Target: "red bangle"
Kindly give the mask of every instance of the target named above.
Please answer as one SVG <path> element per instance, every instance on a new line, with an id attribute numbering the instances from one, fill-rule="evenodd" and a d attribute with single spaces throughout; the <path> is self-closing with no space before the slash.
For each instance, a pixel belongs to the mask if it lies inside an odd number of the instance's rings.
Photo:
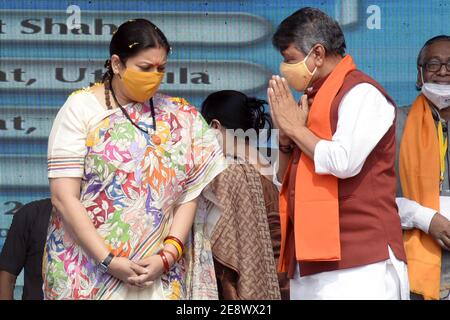
<path id="1" fill-rule="evenodd" d="M 170 239 L 178 243 L 180 246 L 183 252 L 184 250 L 184 245 L 181 240 L 180 240 L 177 238 L 173 236 L 168 236 L 163 240 L 166 241 L 168 239 Z"/>
<path id="2" fill-rule="evenodd" d="M 164 268 L 164 271 L 167 272 L 169 271 L 170 267 L 167 257 L 165 256 L 163 251 L 161 251 L 158 253 L 162 259 Z"/>
<path id="3" fill-rule="evenodd" d="M 172 257 L 174 261 L 174 264 L 177 260 L 177 256 L 172 252 L 168 250 L 163 249 L 162 252 L 170 254 L 171 258 Z"/>

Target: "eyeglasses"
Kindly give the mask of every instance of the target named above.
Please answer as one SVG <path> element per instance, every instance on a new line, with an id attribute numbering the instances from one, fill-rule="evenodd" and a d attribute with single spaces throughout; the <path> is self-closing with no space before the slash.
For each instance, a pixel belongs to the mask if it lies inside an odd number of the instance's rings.
<path id="1" fill-rule="evenodd" d="M 431 62 L 427 62 L 424 64 L 426 71 L 431 72 L 437 72 L 442 69 L 442 65 L 445 65 L 447 71 L 450 72 L 450 61 L 446 62 L 447 63 L 442 63 L 438 61 L 429 61 Z"/>

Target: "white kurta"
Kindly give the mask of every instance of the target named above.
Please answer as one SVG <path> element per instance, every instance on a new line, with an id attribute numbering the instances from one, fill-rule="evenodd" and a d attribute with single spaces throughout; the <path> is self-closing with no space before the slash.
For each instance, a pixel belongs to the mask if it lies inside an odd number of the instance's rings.
<path id="1" fill-rule="evenodd" d="M 382 93 L 373 86 L 367 83 L 357 85 L 346 94 L 342 100 L 339 107 L 337 129 L 331 141 L 321 140 L 316 146 L 314 154 L 315 173 L 320 174 L 331 174 L 341 179 L 349 178 L 357 175 L 361 170 L 366 159 L 392 125 L 395 118 L 395 108 L 387 100 Z M 300 277 L 298 267 L 295 278 L 291 280 L 291 299 L 409 299 L 409 284 L 406 264 L 396 258 L 390 247 L 388 247 L 390 259 L 369 265 L 320 273 L 308 276 Z"/>
<path id="2" fill-rule="evenodd" d="M 430 224 L 432 219 L 436 213 L 436 210 L 422 206 L 418 202 L 402 197 L 397 197 L 396 202 L 398 207 L 401 220 L 402 228 L 406 230 L 416 228 L 428 234 Z M 449 197 L 442 197 L 441 195 L 440 200 L 441 204 L 441 208 L 446 208 L 445 204 L 449 202 Z M 446 218 L 449 219 L 450 215 L 447 214 Z M 442 210 L 442 214 L 446 214 L 443 213 L 447 211 Z"/>

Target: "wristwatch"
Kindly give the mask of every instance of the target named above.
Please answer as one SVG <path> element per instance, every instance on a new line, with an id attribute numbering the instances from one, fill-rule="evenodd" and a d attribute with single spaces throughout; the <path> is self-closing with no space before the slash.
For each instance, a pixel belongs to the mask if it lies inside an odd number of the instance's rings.
<path id="1" fill-rule="evenodd" d="M 98 263 L 98 267 L 101 273 L 106 273 L 108 271 L 109 267 L 109 265 L 114 257 L 115 257 L 112 253 L 108 253 L 110 254 L 99 264 Z"/>

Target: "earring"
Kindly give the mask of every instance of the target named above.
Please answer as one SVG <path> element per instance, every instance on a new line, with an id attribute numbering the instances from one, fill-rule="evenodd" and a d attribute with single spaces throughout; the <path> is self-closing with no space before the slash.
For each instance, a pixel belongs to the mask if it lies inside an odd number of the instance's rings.
<path id="1" fill-rule="evenodd" d="M 121 80 L 121 76 L 118 70 L 116 74 L 116 72 L 114 72 L 114 75 L 117 75 Z M 116 64 L 117 71 L 119 68 Z"/>

